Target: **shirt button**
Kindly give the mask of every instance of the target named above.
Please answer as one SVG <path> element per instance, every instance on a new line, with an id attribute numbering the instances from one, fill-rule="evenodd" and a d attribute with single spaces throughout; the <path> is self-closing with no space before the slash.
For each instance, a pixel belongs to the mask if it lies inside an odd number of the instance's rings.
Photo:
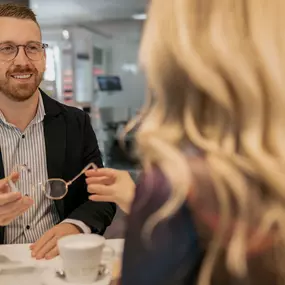
<path id="1" fill-rule="evenodd" d="M 25 135 L 22 135 L 22 139 L 26 138 L 25 137 Z"/>
<path id="2" fill-rule="evenodd" d="M 28 226 L 27 224 L 26 229 L 29 230 L 30 228 L 29 224 Z"/>

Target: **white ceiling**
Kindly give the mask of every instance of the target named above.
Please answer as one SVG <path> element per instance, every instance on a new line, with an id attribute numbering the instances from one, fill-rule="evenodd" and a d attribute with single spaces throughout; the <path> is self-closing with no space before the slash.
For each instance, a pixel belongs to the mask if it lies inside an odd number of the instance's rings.
<path id="1" fill-rule="evenodd" d="M 30 0 L 31 6 L 37 15 L 40 24 L 46 26 L 60 24 L 81 24 L 93 22 L 113 20 L 124 20 L 131 19 L 132 14 L 144 12 L 147 4 L 150 0 L 59 0 Z"/>

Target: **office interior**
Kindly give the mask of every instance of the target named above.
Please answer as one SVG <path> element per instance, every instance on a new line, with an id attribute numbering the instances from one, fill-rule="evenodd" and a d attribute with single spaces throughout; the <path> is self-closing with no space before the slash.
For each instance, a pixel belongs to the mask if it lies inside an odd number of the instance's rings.
<path id="1" fill-rule="evenodd" d="M 144 21 L 147 0 L 61 0 L 16 0 L 14 1 L 0 1 L 0 3 L 13 2 L 28 5 L 36 14 L 42 30 L 43 42 L 49 44 L 46 53 L 46 70 L 41 87 L 48 95 L 65 104 L 77 107 L 89 113 L 103 157 L 105 166 L 126 169 L 133 173 L 137 161 L 132 153 L 133 146 L 133 135 L 131 134 L 125 137 L 125 151 L 121 148 L 119 140 L 122 131 L 126 125 L 139 111 L 144 101 L 145 93 L 145 82 L 143 74 L 139 66 L 138 59 L 139 44 Z"/>
<path id="2" fill-rule="evenodd" d="M 49 44 L 46 53 L 46 71 L 40 87 L 51 97 L 65 104 L 77 107 L 89 113 L 104 161 L 106 167 L 128 170 L 135 180 L 137 176 L 138 163 L 133 151 L 134 147 L 134 137 L 132 132 L 125 137 L 123 150 L 120 144 L 120 136 L 127 123 L 137 115 L 145 99 L 146 88 L 144 75 L 139 65 L 138 58 L 139 47 L 144 21 L 146 17 L 147 0 L 47 0 L 18 0 L 10 1 L 0 0 L 0 3 L 14 2 L 26 5 L 33 9 L 41 26 L 43 42 Z M 118 211 L 117 215 L 110 230 L 106 233 L 106 237 L 119 237 L 123 235 L 124 225 L 122 212 Z"/>

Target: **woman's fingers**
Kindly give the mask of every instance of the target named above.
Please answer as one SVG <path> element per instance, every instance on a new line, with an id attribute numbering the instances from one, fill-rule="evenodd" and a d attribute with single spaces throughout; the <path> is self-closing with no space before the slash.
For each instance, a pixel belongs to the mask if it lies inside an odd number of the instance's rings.
<path id="1" fill-rule="evenodd" d="M 95 184 L 110 185 L 114 183 L 115 183 L 117 177 L 118 171 L 114 171 L 114 169 L 102 168 L 103 169 L 93 170 L 88 170 L 86 173 L 87 178 L 86 179 L 86 183 L 89 184 Z"/>
<path id="2" fill-rule="evenodd" d="M 114 179 L 109 177 L 103 176 L 101 177 L 90 177 L 86 179 L 86 183 L 89 184 L 97 184 L 110 185 L 114 183 Z"/>
<path id="3" fill-rule="evenodd" d="M 108 168 L 99 168 L 101 169 L 93 170 L 89 170 L 85 172 L 86 176 L 89 177 L 100 177 L 105 176 L 114 179 L 116 179 L 116 172 L 117 174 L 118 170 L 116 170 Z"/>
<path id="4" fill-rule="evenodd" d="M 113 191 L 112 187 L 104 185 L 96 184 L 92 184 L 88 186 L 88 192 L 92 194 L 102 195 L 106 195 L 111 196 L 113 195 Z"/>
<path id="5" fill-rule="evenodd" d="M 124 212 L 128 213 L 130 206 L 132 202 L 135 190 L 135 184 L 131 177 L 127 171 L 118 170 L 114 169 L 103 168 L 95 171 L 94 170 L 90 170 L 86 172 L 86 182 L 88 186 L 88 192 L 93 195 L 88 196 L 91 201 L 102 202 L 113 202 L 117 204 Z"/>
<path id="6" fill-rule="evenodd" d="M 103 195 L 91 195 L 90 197 L 89 195 L 89 200 L 99 202 L 115 202 L 113 198 L 113 196 Z"/>

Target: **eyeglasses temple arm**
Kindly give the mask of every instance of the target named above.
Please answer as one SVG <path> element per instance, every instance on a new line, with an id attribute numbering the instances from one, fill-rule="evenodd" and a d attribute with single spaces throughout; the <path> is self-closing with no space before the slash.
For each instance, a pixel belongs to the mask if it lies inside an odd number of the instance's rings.
<path id="1" fill-rule="evenodd" d="M 67 183 L 68 187 L 70 185 L 76 180 L 89 169 L 92 167 L 93 169 L 97 169 L 98 167 L 93 163 L 89 163 L 80 173 Z"/>

